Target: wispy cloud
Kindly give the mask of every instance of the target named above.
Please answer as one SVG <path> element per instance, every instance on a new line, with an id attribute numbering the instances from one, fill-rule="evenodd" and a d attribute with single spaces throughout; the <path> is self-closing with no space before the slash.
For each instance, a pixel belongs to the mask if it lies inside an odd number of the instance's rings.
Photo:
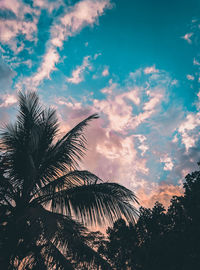
<path id="1" fill-rule="evenodd" d="M 63 45 L 63 42 L 68 40 L 68 38 L 73 36 L 80 32 L 85 26 L 91 26 L 98 21 L 99 16 L 103 15 L 105 10 L 111 6 L 109 0 L 99 0 L 95 1 L 91 0 L 82 0 L 73 6 L 69 6 L 64 9 L 64 15 L 61 15 L 53 24 L 50 30 L 50 39 L 46 42 L 47 49 L 40 66 L 37 70 L 35 74 L 28 78 L 24 79 L 24 81 L 17 86 L 21 88 L 23 84 L 34 89 L 45 79 L 50 77 L 50 73 L 55 70 L 56 65 L 60 60 L 60 55 L 57 48 L 62 49 Z M 67 78 L 69 82 L 77 84 L 83 80 L 83 71 L 89 66 L 88 62 L 90 58 L 86 57 L 83 62 L 83 64 L 73 71 L 71 78 Z M 41 8 L 46 6 L 45 1 L 37 1 L 36 4 Z"/>
<path id="2" fill-rule="evenodd" d="M 95 23 L 99 16 L 101 16 L 104 12 L 106 8 L 110 7 L 110 3 L 109 0 L 99 0 L 95 1 L 91 0 L 85 0 L 78 2 L 75 6 L 71 7 L 68 7 L 68 11 L 66 13 L 63 17 L 62 16 L 58 25 L 57 23 L 52 27 L 51 32 L 51 37 L 52 35 L 51 44 L 57 47 L 61 47 L 63 46 L 63 42 L 69 38 L 71 36 L 81 31 L 82 28 L 88 25 L 92 25 Z"/>
<path id="3" fill-rule="evenodd" d="M 12 94 L 2 94 L 4 95 L 0 95 L 0 107 L 9 107 L 17 103 L 17 99 L 16 95 Z"/>
<path id="4" fill-rule="evenodd" d="M 193 33 L 187 33 L 183 36 L 181 37 L 188 42 L 190 45 L 192 42 L 191 38 L 193 35 Z"/>
<path id="5" fill-rule="evenodd" d="M 35 86 L 38 86 L 42 80 L 43 81 L 46 78 L 50 79 L 50 73 L 54 70 L 56 70 L 56 63 L 58 63 L 59 59 L 59 55 L 57 51 L 53 48 L 49 48 L 43 59 L 43 61 L 37 72 L 31 79 Z"/>
<path id="6" fill-rule="evenodd" d="M 90 56 L 85 56 L 81 65 L 76 67 L 76 69 L 72 71 L 72 76 L 67 78 L 66 81 L 74 84 L 78 84 L 84 80 L 84 75 L 85 71 L 86 71 L 92 67 L 89 60 L 90 58 Z"/>

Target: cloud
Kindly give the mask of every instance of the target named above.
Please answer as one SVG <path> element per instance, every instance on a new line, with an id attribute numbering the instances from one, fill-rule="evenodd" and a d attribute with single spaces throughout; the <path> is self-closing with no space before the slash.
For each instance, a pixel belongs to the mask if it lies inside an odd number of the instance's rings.
<path id="1" fill-rule="evenodd" d="M 191 38 L 193 35 L 193 33 L 187 33 L 183 36 L 181 37 L 188 42 L 190 45 L 192 42 Z"/>
<path id="2" fill-rule="evenodd" d="M 84 97 L 78 101 L 69 97 L 68 98 L 56 99 L 55 104 L 58 108 L 59 113 L 59 118 L 62 123 L 62 131 L 66 132 L 77 123 L 92 113 L 97 112 L 101 115 L 100 119 L 93 121 L 85 133 L 88 140 L 88 152 L 80 168 L 86 168 L 92 171 L 98 175 L 103 179 L 118 182 L 133 190 L 139 198 L 142 205 L 150 207 L 158 200 L 168 207 L 172 195 L 182 195 L 182 186 L 179 185 L 186 173 L 190 172 L 196 168 L 196 163 L 199 157 L 197 152 L 198 136 L 198 128 L 199 124 L 197 115 L 194 113 L 184 112 L 181 106 L 171 102 L 173 90 L 177 85 L 167 72 L 162 70 L 155 73 L 144 73 L 142 68 L 129 74 L 125 80 L 120 83 L 110 79 L 106 87 L 100 90 L 103 95 L 102 99 L 92 99 Z M 194 138 L 194 144 L 189 147 L 186 152 L 184 137 L 185 132 L 188 137 Z"/>
<path id="3" fill-rule="evenodd" d="M 200 64 L 200 62 L 194 58 L 193 60 L 193 64 L 199 66 Z"/>
<path id="4" fill-rule="evenodd" d="M 172 199 L 172 196 L 179 196 L 183 195 L 184 191 L 182 185 L 177 185 L 169 184 L 164 182 L 158 183 L 160 184 L 152 183 L 153 184 L 144 183 L 143 187 L 140 188 L 137 192 L 137 194 L 139 198 L 140 203 L 143 207 L 152 208 L 154 205 L 156 201 L 158 201 L 162 203 L 167 209 L 170 204 L 170 200 Z"/>
<path id="5" fill-rule="evenodd" d="M 109 75 L 109 70 L 110 69 L 106 68 L 102 71 L 102 76 L 105 77 Z"/>
<path id="6" fill-rule="evenodd" d="M 41 83 L 40 82 L 46 78 L 50 79 L 50 73 L 54 70 L 56 70 L 56 66 L 55 68 L 56 63 L 58 63 L 59 59 L 59 55 L 57 51 L 53 48 L 49 48 L 43 59 L 43 61 L 41 65 L 38 70 L 38 71 L 32 78 L 33 83 L 37 86 Z"/>
<path id="7" fill-rule="evenodd" d="M 72 71 L 72 76 L 67 78 L 66 81 L 74 84 L 78 84 L 84 80 L 84 72 L 89 69 L 91 69 L 91 65 L 89 61 L 90 57 L 91 56 L 85 56 L 81 65 L 76 67 L 76 69 Z"/>
<path id="8" fill-rule="evenodd" d="M 156 66 L 154 64 L 153 66 L 144 68 L 144 73 L 146 74 L 157 73 L 160 71 L 154 67 Z"/>
<path id="9" fill-rule="evenodd" d="M 10 0 L 8 1 L 4 0 L 0 1 L 0 9 L 5 12 L 6 11 L 12 12 L 13 16 L 12 17 L 8 16 L 3 20 L 1 21 L 0 28 L 0 40 L 2 43 L 8 45 L 17 55 L 24 47 L 24 40 L 32 41 L 37 42 L 37 25 L 39 17 L 39 12 L 30 7 L 29 5 L 17 0 Z M 26 19 L 26 14 L 31 14 L 32 20 Z M 18 39 L 21 35 L 25 39 Z"/>
<path id="10" fill-rule="evenodd" d="M 4 95 L 0 95 L 0 108 L 3 107 L 9 107 L 17 103 L 18 99 L 17 99 L 16 95 L 12 94 L 2 94 Z"/>
<path id="11" fill-rule="evenodd" d="M 164 163 L 164 168 L 162 168 L 166 171 L 171 171 L 173 169 L 174 165 L 172 161 L 171 157 L 169 157 L 166 153 L 164 156 L 160 158 L 160 162 L 163 163 Z"/>
<path id="12" fill-rule="evenodd" d="M 81 31 L 85 26 L 91 26 L 98 21 L 96 20 L 105 13 L 104 12 L 106 9 L 111 7 L 109 0 L 101 0 L 97 1 L 89 0 L 84 0 L 79 2 L 74 6 L 68 8 L 66 14 L 60 18 L 59 23 L 54 24 L 51 30 L 51 39 L 49 43 L 56 48 L 60 48 L 63 46 L 63 42 L 67 40 L 69 37 L 73 36 Z M 74 83 L 78 83 L 83 80 L 81 76 L 83 68 L 87 66 L 88 59 L 86 57 L 82 67 L 77 67 L 77 68 L 72 75 L 71 82 Z"/>
<path id="13" fill-rule="evenodd" d="M 61 0 L 47 1 L 49 0 L 34 0 L 33 5 L 33 6 L 37 8 L 44 9 L 48 10 L 49 13 L 51 13 L 59 8 L 63 7 L 64 5 L 63 1 Z"/>
<path id="14" fill-rule="evenodd" d="M 104 13 L 105 9 L 109 8 L 110 4 L 108 0 L 102 0 L 97 1 L 89 0 L 84 0 L 79 2 L 73 7 L 69 7 L 67 12 L 66 13 L 60 20 L 60 24 L 56 24 L 52 27 L 51 32 L 52 39 L 51 40 L 52 45 L 56 47 L 61 47 L 63 46 L 63 42 L 68 39 L 68 37 L 72 36 L 77 33 L 81 31 L 82 28 L 88 25 L 92 25 L 95 23 L 99 16 L 100 16 Z"/>
<path id="15" fill-rule="evenodd" d="M 194 147 L 197 140 L 198 140 L 199 134 L 198 129 L 199 131 L 200 125 L 200 114 L 198 111 L 195 115 L 195 113 L 188 113 L 185 120 L 181 123 L 178 129 L 178 132 L 181 134 L 182 138 L 182 142 L 185 146 L 187 152 L 189 148 Z"/>
<path id="16" fill-rule="evenodd" d="M 188 74 L 187 76 L 186 76 L 188 80 L 192 80 L 193 81 L 195 79 L 193 75 Z"/>
<path id="17" fill-rule="evenodd" d="M 134 137 L 138 138 L 139 144 L 139 146 L 137 147 L 140 151 L 141 149 L 141 156 L 145 156 L 144 155 L 149 148 L 149 147 L 146 143 L 147 137 L 142 134 L 136 134 L 138 135 L 134 135 Z"/>
<path id="18" fill-rule="evenodd" d="M 56 101 L 57 106 L 59 106 L 62 121 L 68 114 L 68 119 L 65 119 L 62 130 L 66 130 L 64 127 L 69 127 L 66 121 L 75 123 L 94 112 L 99 112 L 101 116 L 100 120 L 94 122 L 86 136 L 90 142 L 89 146 L 91 150 L 86 157 L 84 162 L 85 166 L 90 166 L 89 169 L 97 173 L 103 178 L 117 181 L 136 191 L 142 180 L 149 178 L 149 181 L 152 181 L 153 176 L 149 175 L 148 158 L 152 159 L 153 152 L 151 138 L 147 135 L 143 135 L 138 130 L 140 126 L 150 124 L 161 111 L 163 101 L 168 102 L 165 94 L 172 80 L 164 71 L 156 73 L 157 77 L 153 77 L 152 73 L 146 74 L 136 71 L 135 75 L 131 74 L 125 81 L 120 84 L 115 82 L 111 79 L 106 87 L 100 91 L 104 94 L 104 98 L 100 100 L 95 99 L 90 101 L 91 105 L 89 106 L 84 103 L 84 99 L 80 102 L 69 98 L 67 99 Z M 158 135 L 154 136 L 154 141 L 157 137 L 156 145 L 162 144 L 162 138 Z M 171 164 L 169 160 L 165 160 L 166 168 L 170 169 Z M 144 82 L 140 85 L 135 85 L 135 80 L 139 80 Z M 148 126 L 153 130 L 157 127 L 152 126 Z M 159 158 L 156 155 L 155 159 L 160 162 Z M 160 163 L 162 169 L 163 167 Z"/>
<path id="19" fill-rule="evenodd" d="M 83 0 L 72 6 L 68 6 L 67 8 L 63 8 L 64 10 L 64 16 L 62 13 L 55 21 L 52 26 L 50 30 L 50 39 L 48 40 L 46 45 L 47 49 L 40 66 L 37 70 L 35 74 L 28 78 L 24 78 L 23 82 L 18 83 L 17 88 L 21 88 L 24 86 L 35 90 L 43 80 L 50 77 L 50 73 L 56 69 L 55 66 L 60 60 L 60 55 L 58 51 L 63 47 L 63 42 L 68 40 L 68 38 L 73 36 L 80 32 L 85 26 L 91 26 L 98 21 L 99 16 L 103 15 L 105 10 L 111 6 L 109 0 Z M 73 71 L 71 78 L 66 78 L 69 82 L 77 84 L 83 80 L 83 71 L 90 66 L 88 61 L 89 57 L 88 56 L 83 59 L 83 64 Z M 40 0 L 36 1 L 35 6 L 42 8 L 47 8 L 47 5 L 45 1 Z M 49 6 L 49 12 L 52 12 L 53 6 Z M 31 31 L 30 33 L 30 39 L 31 37 Z M 37 31 L 35 29 L 33 32 Z"/>
<path id="20" fill-rule="evenodd" d="M 126 136 L 120 134 L 111 129 L 109 125 L 102 116 L 101 118 L 92 122 L 86 132 L 86 137 L 89 143 L 86 157 L 84 158 L 83 167 L 93 171 L 103 179 L 121 183 L 128 187 L 132 185 L 131 183 L 135 181 L 137 173 L 148 175 L 148 169 L 146 166 L 146 158 L 138 156 L 138 153 L 136 149 L 136 139 L 134 135 Z M 55 103 L 59 106 L 60 118 L 62 122 L 62 130 L 66 131 L 87 116 L 97 111 L 93 105 L 89 106 L 85 106 L 81 103 L 68 98 L 64 100 L 56 99 Z"/>

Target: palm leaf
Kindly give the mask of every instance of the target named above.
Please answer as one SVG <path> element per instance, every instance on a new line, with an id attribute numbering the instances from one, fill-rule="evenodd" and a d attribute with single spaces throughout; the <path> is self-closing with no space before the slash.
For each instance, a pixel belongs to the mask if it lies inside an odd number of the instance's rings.
<path id="1" fill-rule="evenodd" d="M 54 146 L 50 147 L 46 154 L 44 162 L 40 170 L 40 176 L 44 178 L 49 179 L 53 176 L 58 176 L 61 172 L 65 171 L 69 171 L 73 168 L 74 170 L 78 165 L 78 161 L 80 161 L 83 156 L 86 149 L 86 140 L 83 134 L 83 130 L 88 124 L 92 120 L 98 118 L 98 114 L 93 114 L 81 122 L 77 125 L 60 139 Z"/>
<path id="2" fill-rule="evenodd" d="M 110 266 L 100 255 L 87 245 L 88 240 L 86 228 L 79 223 L 66 216 L 48 211 L 41 207 L 36 208 L 31 210 L 31 218 L 35 219 L 39 217 L 43 224 L 44 230 L 44 235 L 48 242 L 48 243 L 52 242 L 55 248 L 59 249 L 59 251 L 65 254 L 70 260 L 74 261 L 78 261 L 86 264 L 87 262 L 87 266 L 95 264 L 103 267 L 103 269 L 110 269 Z"/>
<path id="3" fill-rule="evenodd" d="M 36 193 L 38 195 L 36 197 L 44 195 L 51 194 L 53 195 L 56 191 L 61 190 L 65 188 L 70 188 L 78 186 L 93 184 L 95 184 L 98 182 L 102 181 L 101 179 L 94 174 L 86 170 L 81 170 L 83 171 L 78 170 L 74 170 L 62 176 L 57 178 L 44 186 L 35 192 L 33 195 L 33 197 Z"/>
<path id="4" fill-rule="evenodd" d="M 118 184 L 114 183 L 102 183 L 98 184 L 95 184 L 78 186 L 73 188 L 61 190 L 56 192 L 52 195 L 44 195 L 38 198 L 36 202 L 46 204 L 51 202 L 51 207 L 53 211 L 62 211 L 62 213 L 64 209 L 67 214 L 72 215 L 72 213 L 84 223 L 95 224 L 101 224 L 106 221 L 112 222 L 118 218 L 123 216 L 128 220 L 126 221 L 134 222 L 137 215 L 137 211 L 130 202 L 133 201 L 138 203 L 137 199 L 133 192 L 122 186 Z"/>

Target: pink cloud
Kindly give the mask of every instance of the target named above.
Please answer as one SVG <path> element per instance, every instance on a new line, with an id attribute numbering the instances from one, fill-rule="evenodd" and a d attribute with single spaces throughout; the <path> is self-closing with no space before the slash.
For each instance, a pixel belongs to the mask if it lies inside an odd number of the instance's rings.
<path id="1" fill-rule="evenodd" d="M 16 95 L 12 94 L 4 94 L 0 96 L 1 101 L 2 99 L 2 104 L 1 102 L 0 107 L 9 107 L 17 103 L 18 100 L 17 99 Z"/>
<path id="2" fill-rule="evenodd" d="M 34 10 L 24 3 L 20 2 L 22 1 L 12 0 L 8 1 L 2 0 L 0 3 L 0 8 L 2 9 L 6 9 L 10 10 L 15 14 L 16 18 L 14 19 L 8 19 L 1 21 L 0 28 L 0 41 L 4 44 L 6 44 L 10 46 L 10 47 L 16 54 L 23 50 L 24 46 L 23 41 L 19 45 L 17 40 L 18 39 L 16 39 L 19 34 L 23 34 L 26 40 L 33 41 L 37 42 L 36 34 L 37 36 L 37 25 L 39 17 L 39 15 L 38 11 Z M 26 21 L 24 17 L 28 13 L 29 13 L 33 15 L 33 20 L 31 21 Z"/>
<path id="3" fill-rule="evenodd" d="M 156 66 L 154 65 L 150 67 L 146 67 L 144 70 L 144 73 L 147 74 L 157 73 L 160 71 L 154 67 Z"/>
<path id="4" fill-rule="evenodd" d="M 185 40 L 190 44 L 192 43 L 191 37 L 193 36 L 193 33 L 186 33 L 182 38 Z"/>
<path id="5" fill-rule="evenodd" d="M 107 86 L 101 90 L 106 98 L 99 100 L 91 100 L 91 106 L 87 105 L 84 101 L 78 102 L 72 98 L 64 99 L 56 99 L 56 106 L 59 106 L 59 118 L 62 123 L 61 129 L 64 133 L 74 125 L 89 115 L 95 112 L 99 113 L 101 118 L 92 122 L 85 133 L 88 140 L 88 151 L 81 166 L 95 173 L 105 180 L 116 181 L 126 186 L 135 192 L 144 206 L 151 205 L 158 199 L 166 205 L 169 203 L 172 195 L 182 194 L 179 188 L 171 184 L 161 185 L 154 182 L 159 179 L 160 175 L 154 180 L 152 175 L 158 172 L 156 167 L 154 172 L 150 173 L 149 166 L 149 161 L 156 160 L 158 166 L 163 167 L 159 162 L 163 163 L 164 170 L 171 171 L 175 170 L 175 165 L 169 155 L 166 157 L 166 149 L 161 147 L 162 138 L 159 137 L 160 133 L 155 129 L 159 127 L 154 124 L 153 128 L 156 132 L 147 136 L 139 133 L 137 127 L 142 124 L 146 123 L 151 124 L 152 116 L 156 117 L 158 112 L 162 109 L 162 101 L 167 102 L 166 91 L 171 81 L 168 75 L 163 73 L 156 73 L 157 77 L 151 78 L 152 74 L 147 75 L 148 79 L 141 85 L 135 84 L 136 76 L 144 76 L 144 72 L 136 72 L 123 83 L 123 86 L 110 80 Z M 157 148 L 160 147 L 158 156 L 153 152 L 154 148 L 154 140 Z M 153 79 L 153 86 L 150 85 Z M 170 128 L 174 130 L 174 126 Z M 163 190 L 166 186 L 166 191 Z"/>
<path id="6" fill-rule="evenodd" d="M 74 6 L 67 10 L 71 10 L 65 14 L 61 19 L 61 24 L 55 24 L 51 31 L 52 35 L 52 39 L 51 42 L 54 46 L 58 47 L 62 47 L 63 43 L 63 41 L 67 39 L 69 37 L 81 31 L 81 29 L 87 25 L 92 25 L 95 23 L 99 16 L 101 16 L 104 12 L 106 8 L 110 7 L 110 5 L 109 0 L 99 1 L 88 0 L 84 0 L 79 2 Z"/>
<path id="7" fill-rule="evenodd" d="M 136 140 L 135 135 L 124 136 L 112 130 L 104 118 L 101 118 L 92 122 L 86 131 L 86 137 L 89 141 L 87 154 L 84 159 L 82 166 L 94 172 L 105 180 L 116 181 L 130 187 L 132 182 L 136 181 L 137 177 L 136 176 L 138 172 L 147 175 L 149 170 L 146 166 L 146 159 L 142 157 L 138 157 L 138 153 L 135 146 Z M 67 131 L 71 127 L 92 113 L 97 112 L 94 106 L 89 107 L 85 107 L 81 104 L 74 101 L 66 100 L 60 104 L 59 100 L 55 100 L 58 107 L 59 105 L 60 119 L 62 122 L 62 131 Z M 66 120 L 66 115 L 68 116 Z"/>
<path id="8" fill-rule="evenodd" d="M 105 68 L 102 72 L 102 76 L 105 77 L 109 75 L 109 71 L 108 68 Z"/>
<path id="9" fill-rule="evenodd" d="M 86 70 L 91 68 L 91 65 L 89 61 L 90 57 L 91 56 L 88 56 L 84 57 L 82 64 L 79 67 L 78 65 L 74 71 L 73 69 L 72 75 L 73 76 L 69 77 L 66 79 L 68 83 L 69 82 L 75 84 L 77 84 L 83 81 L 84 79 L 84 73 Z"/>

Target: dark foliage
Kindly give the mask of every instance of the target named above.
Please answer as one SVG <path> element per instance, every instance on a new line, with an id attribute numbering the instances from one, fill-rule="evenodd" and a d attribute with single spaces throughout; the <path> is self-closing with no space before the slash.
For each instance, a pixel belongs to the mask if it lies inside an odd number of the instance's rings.
<path id="1" fill-rule="evenodd" d="M 108 239 L 101 242 L 99 247 L 99 251 L 110 263 L 114 269 L 121 270 L 125 269 L 142 270 L 195 270 L 200 269 L 200 170 L 186 176 L 186 180 L 184 185 L 185 191 L 184 195 L 179 197 L 173 197 L 170 206 L 167 211 L 164 208 L 158 201 L 152 209 L 140 208 L 140 216 L 135 226 L 131 223 L 127 224 L 122 218 L 115 222 L 113 227 L 107 230 Z"/>
<path id="2" fill-rule="evenodd" d="M 16 123 L 5 127 L 1 135 L 0 144 L 0 270 L 23 269 L 43 270 L 48 269 L 75 269 L 76 265 L 89 269 L 110 269 L 110 265 L 91 247 L 91 237 L 84 225 L 91 224 L 100 224 L 106 221 L 112 221 L 123 216 L 130 222 L 134 222 L 136 211 L 131 202 L 137 202 L 135 195 L 131 191 L 116 183 L 105 183 L 92 173 L 78 170 L 78 163 L 83 158 L 86 148 L 86 140 L 84 136 L 84 129 L 91 120 L 98 118 L 98 115 L 94 114 L 82 121 L 60 139 L 56 140 L 58 129 L 58 122 L 55 111 L 51 109 L 43 109 L 36 94 L 30 92 L 26 94 L 19 93 L 19 111 Z"/>

